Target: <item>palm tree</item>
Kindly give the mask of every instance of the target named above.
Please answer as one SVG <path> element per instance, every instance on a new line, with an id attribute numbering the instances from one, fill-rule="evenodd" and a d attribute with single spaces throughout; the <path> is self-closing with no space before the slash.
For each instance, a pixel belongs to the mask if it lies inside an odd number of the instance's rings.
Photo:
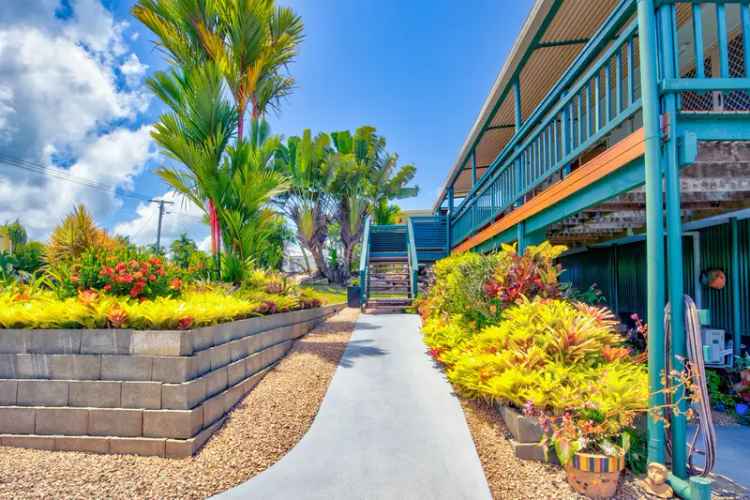
<path id="1" fill-rule="evenodd" d="M 157 35 L 159 46 L 168 53 L 172 61 L 184 68 L 209 59 L 214 61 L 224 76 L 234 98 L 238 116 L 237 129 L 238 142 L 244 139 L 244 119 L 248 105 L 252 106 L 252 120 L 259 120 L 269 108 L 278 109 L 279 100 L 288 95 L 294 87 L 294 79 L 282 72 L 296 57 L 298 47 L 303 38 L 303 24 L 301 19 L 291 8 L 277 7 L 274 0 L 139 0 L 132 13 Z"/>
<path id="2" fill-rule="evenodd" d="M 356 244 L 361 240 L 366 216 L 372 214 L 382 205 L 388 206 L 388 201 L 417 195 L 417 187 L 406 187 L 417 171 L 413 165 L 398 166 L 398 156 L 385 152 L 386 144 L 385 138 L 377 135 L 374 127 L 364 126 L 357 129 L 353 135 L 349 131 L 335 132 L 331 134 L 336 152 L 329 160 L 334 167 L 333 181 L 331 187 L 337 201 L 334 217 L 341 226 L 341 239 L 343 248 L 342 265 L 344 273 L 349 273 Z"/>
<path id="3" fill-rule="evenodd" d="M 331 167 L 327 161 L 331 153 L 330 137 L 322 132 L 313 138 L 310 130 L 306 129 L 301 137 L 290 137 L 280 149 L 277 156 L 280 170 L 289 178 L 289 190 L 277 199 L 277 204 L 287 217 L 292 220 L 296 228 L 296 236 L 300 245 L 310 253 L 320 274 L 329 277 L 328 263 L 325 257 L 325 245 L 328 238 L 329 226 L 332 221 L 331 214 L 332 198 L 328 190 L 331 178 Z"/>
<path id="4" fill-rule="evenodd" d="M 155 172 L 178 192 L 206 212 L 210 222 L 212 239 L 212 252 L 219 268 L 219 228 L 216 204 L 222 194 L 222 189 L 219 179 L 219 166 L 233 135 L 237 121 L 236 109 L 224 98 L 225 90 L 222 74 L 212 62 L 186 69 L 173 69 L 167 72 L 158 72 L 146 81 L 149 87 L 172 111 L 161 116 L 152 133 L 153 138 L 161 147 L 166 156 L 178 161 L 182 168 L 162 167 Z"/>
<path id="5" fill-rule="evenodd" d="M 189 266 L 191 257 L 193 253 L 197 252 L 197 247 L 196 242 L 188 237 L 187 233 L 181 233 L 178 239 L 174 240 L 170 245 L 170 251 L 172 255 L 172 260 L 181 268 L 186 270 Z"/>
<path id="6" fill-rule="evenodd" d="M 401 214 L 401 210 L 399 206 L 394 204 L 390 204 L 387 200 L 382 200 L 375 205 L 374 206 L 372 212 L 372 219 L 374 224 L 383 225 L 396 224 L 399 216 Z"/>

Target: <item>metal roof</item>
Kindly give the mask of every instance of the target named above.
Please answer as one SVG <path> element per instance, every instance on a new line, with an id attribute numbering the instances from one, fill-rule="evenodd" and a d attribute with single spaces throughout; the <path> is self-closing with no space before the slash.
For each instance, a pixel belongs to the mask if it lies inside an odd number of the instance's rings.
<path id="1" fill-rule="evenodd" d="M 471 152 L 476 143 L 477 177 L 481 176 L 514 133 L 514 129 L 506 126 L 514 123 L 514 101 L 512 84 L 517 75 L 520 83 L 522 116 L 528 117 L 554 85 L 585 46 L 585 41 L 593 35 L 621 0 L 537 0 L 533 6 L 468 135 L 445 181 L 433 209 L 437 210 L 445 198 L 447 190 L 455 177 L 454 194 L 459 197 L 467 193 L 472 187 L 471 168 Z M 485 129 L 487 127 L 507 127 Z"/>

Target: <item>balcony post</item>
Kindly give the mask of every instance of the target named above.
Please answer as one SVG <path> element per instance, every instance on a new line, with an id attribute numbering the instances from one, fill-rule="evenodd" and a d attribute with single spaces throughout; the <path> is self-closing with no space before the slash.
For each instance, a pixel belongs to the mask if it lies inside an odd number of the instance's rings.
<path id="1" fill-rule="evenodd" d="M 684 285 L 682 261 L 682 227 L 680 211 L 680 176 L 677 152 L 677 126 L 676 122 L 678 114 L 677 94 L 671 93 L 664 96 L 664 115 L 667 120 L 665 130 L 667 135 L 661 160 L 666 177 L 666 218 L 668 265 L 668 280 L 669 300 L 671 307 L 670 325 L 671 337 L 671 360 L 672 368 L 678 371 L 684 370 L 684 360 L 687 355 L 687 350 L 684 326 Z M 678 384 L 674 399 L 678 402 L 680 413 L 672 418 L 671 432 L 672 436 L 672 462 L 673 474 L 682 479 L 687 479 L 686 432 L 686 419 L 687 403 L 684 399 L 684 390 Z M 674 5 L 663 4 L 659 9 L 659 20 L 661 35 L 661 54 L 663 78 L 676 78 L 676 67 L 674 37 Z"/>
<path id="2" fill-rule="evenodd" d="M 665 400 L 663 392 L 659 392 L 663 387 L 660 379 L 665 368 L 664 331 L 663 325 L 665 300 L 664 273 L 664 233 L 662 221 L 662 182 L 661 167 L 659 97 L 657 74 L 657 50 L 654 0 L 638 0 L 637 4 L 639 35 L 640 70 L 645 138 L 645 175 L 647 238 L 647 317 L 649 327 L 648 346 L 649 407 L 663 406 Z M 665 432 L 663 423 L 649 415 L 648 420 L 648 461 L 665 464 Z"/>
<path id="3" fill-rule="evenodd" d="M 448 200 L 447 223 L 447 241 L 448 251 L 449 255 L 453 246 L 452 241 L 452 218 L 454 210 L 454 188 L 452 184 L 448 189 Z"/>

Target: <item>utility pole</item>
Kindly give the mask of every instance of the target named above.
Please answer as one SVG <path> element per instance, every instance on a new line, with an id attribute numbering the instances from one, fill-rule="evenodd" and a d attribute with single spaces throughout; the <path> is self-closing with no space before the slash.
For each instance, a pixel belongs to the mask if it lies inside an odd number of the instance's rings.
<path id="1" fill-rule="evenodd" d="M 173 202 L 162 200 L 164 199 L 153 199 L 149 202 L 158 204 L 159 208 L 158 223 L 157 228 L 156 249 L 156 253 L 159 254 L 160 252 L 160 242 L 161 238 L 162 226 L 163 217 L 165 213 L 165 204 L 173 204 Z"/>

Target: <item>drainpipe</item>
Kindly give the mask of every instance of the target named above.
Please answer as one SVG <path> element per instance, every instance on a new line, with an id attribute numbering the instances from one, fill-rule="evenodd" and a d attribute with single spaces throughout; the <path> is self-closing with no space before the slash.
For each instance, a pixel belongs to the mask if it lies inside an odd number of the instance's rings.
<path id="1" fill-rule="evenodd" d="M 637 6 L 639 30 L 640 75 L 641 79 L 643 120 L 645 136 L 645 174 L 647 241 L 647 318 L 649 327 L 648 350 L 649 407 L 663 406 L 665 399 L 663 393 L 656 393 L 664 388 L 660 379 L 664 370 L 664 330 L 663 325 L 665 298 L 664 281 L 664 232 L 662 224 L 662 181 L 660 159 L 659 95 L 657 79 L 657 53 L 654 0 L 638 0 Z M 650 416 L 648 420 L 648 462 L 665 463 L 665 430 L 662 422 Z"/>
<path id="2" fill-rule="evenodd" d="M 739 356 L 741 347 L 741 316 L 739 266 L 740 268 L 739 249 L 739 234 L 738 221 L 736 217 L 730 218 L 731 234 L 731 275 L 732 297 L 733 326 L 734 328 L 733 336 L 734 344 L 734 355 Z"/>

